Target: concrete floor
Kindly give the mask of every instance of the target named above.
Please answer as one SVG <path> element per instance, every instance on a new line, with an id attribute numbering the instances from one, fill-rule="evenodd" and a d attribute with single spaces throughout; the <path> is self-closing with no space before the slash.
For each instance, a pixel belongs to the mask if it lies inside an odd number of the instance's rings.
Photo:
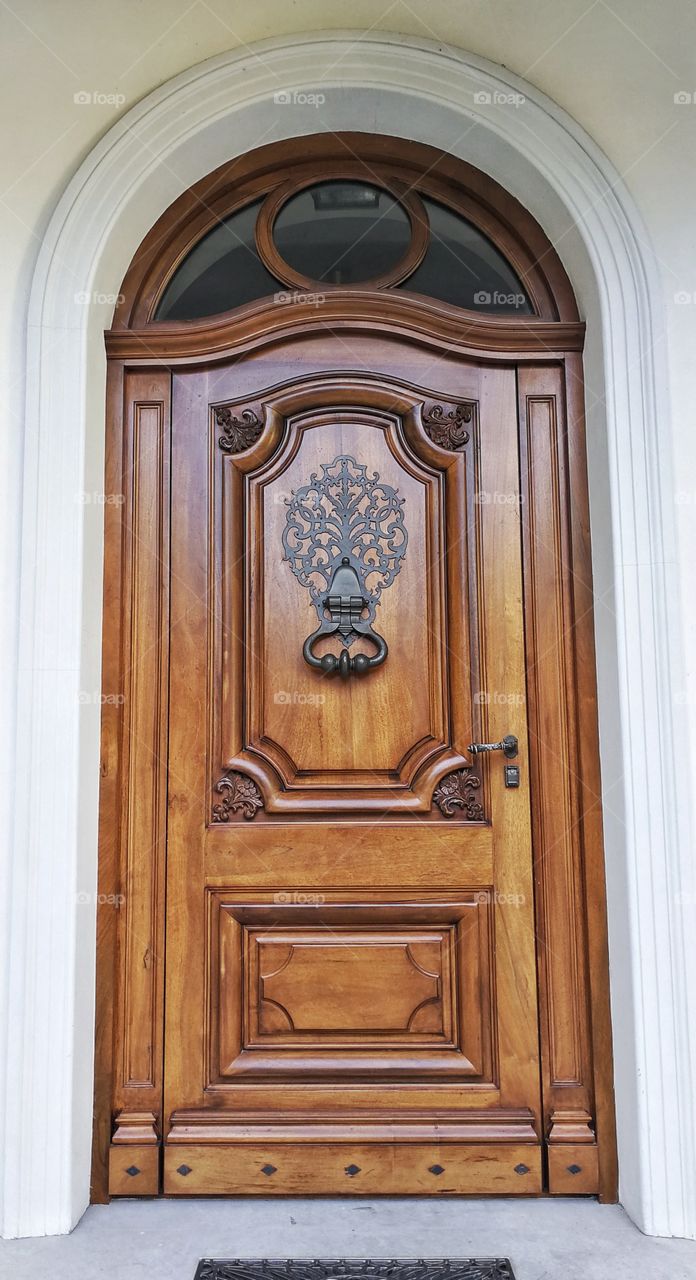
<path id="1" fill-rule="evenodd" d="M 518 1280 L 668 1280 L 696 1280 L 696 1242 L 643 1237 L 618 1206 L 602 1206 L 584 1199 L 529 1200 L 272 1200 L 250 1199 L 125 1201 L 90 1208 L 71 1236 L 0 1242 L 0 1276 L 13 1280 L 98 1280 L 99 1276 L 127 1280 L 192 1280 L 198 1257 L 351 1258 L 509 1256 Z"/>

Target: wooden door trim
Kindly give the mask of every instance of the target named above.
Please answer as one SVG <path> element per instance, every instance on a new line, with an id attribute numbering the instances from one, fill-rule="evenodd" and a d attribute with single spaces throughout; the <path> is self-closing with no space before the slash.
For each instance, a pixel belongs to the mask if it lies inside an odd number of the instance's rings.
<path id="1" fill-rule="evenodd" d="M 137 1143 L 142 1157 L 136 1170 L 142 1195 L 155 1193 L 155 1165 L 146 1148 L 158 1144 L 163 1067 L 164 915 L 168 714 L 170 374 L 164 369 L 130 371 L 114 364 L 108 369 L 105 486 L 105 547 L 102 699 L 97 926 L 95 1085 L 92 1181 L 93 1198 L 102 1203 L 108 1186 L 109 1142 Z M 149 657 L 145 680 L 132 678 L 131 652 L 141 643 Z M 155 834 L 143 853 L 138 838 L 144 824 Z M 131 1177 L 118 1166 L 117 1178 L 136 1191 Z M 120 1113 L 115 1135 L 111 1136 L 113 1110 Z M 138 774 L 142 785 L 137 806 L 133 804 Z M 136 1024 L 142 1033 L 136 1042 L 131 1033 Z"/>
<path id="2" fill-rule="evenodd" d="M 594 624 L 581 357 L 570 357 L 563 368 L 518 368 L 520 447 L 523 507 L 523 552 L 537 942 L 540 1006 L 540 1029 L 545 1136 L 549 1146 L 549 1190 L 564 1195 L 592 1180 L 602 1200 L 615 1200 L 617 1181 L 607 934 L 594 642 Z M 563 815 L 560 831 L 554 818 L 560 807 Z M 561 904 L 567 913 L 558 930 Z"/>
<path id="3" fill-rule="evenodd" d="M 539 1147 L 530 1143 L 477 1142 L 473 1160 L 471 1148 L 438 1139 L 428 1142 L 352 1143 L 348 1148 L 340 1142 L 318 1142 L 294 1145 L 264 1142 L 227 1146 L 223 1143 L 174 1142 L 165 1149 L 163 1164 L 163 1190 L 165 1195 L 334 1195 L 342 1196 L 419 1195 L 438 1196 L 487 1195 L 540 1195 L 543 1184 L 542 1155 Z"/>
<path id="4" fill-rule="evenodd" d="M 163 364 L 169 367 L 228 360 L 291 337 L 301 336 L 326 326 L 349 333 L 375 333 L 377 325 L 401 337 L 431 345 L 436 350 L 446 343 L 449 350 L 478 357 L 555 358 L 569 351 L 582 352 L 586 325 L 578 320 L 556 322 L 536 317 L 481 316 L 451 305 L 415 295 L 388 293 L 377 290 L 336 288 L 315 304 L 293 296 L 281 304 L 270 298 L 248 304 L 225 316 L 191 322 L 171 322 L 133 329 L 112 328 L 105 336 L 108 357 L 134 364 Z"/>

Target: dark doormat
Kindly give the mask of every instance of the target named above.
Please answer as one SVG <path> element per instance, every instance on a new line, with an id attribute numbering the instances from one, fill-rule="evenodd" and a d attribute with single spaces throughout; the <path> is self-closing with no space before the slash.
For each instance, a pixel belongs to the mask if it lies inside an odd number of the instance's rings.
<path id="1" fill-rule="evenodd" d="M 415 1260 L 400 1259 L 382 1260 L 223 1260 L 201 1259 L 193 1280 L 515 1280 L 509 1260 L 501 1258 L 479 1259 Z"/>

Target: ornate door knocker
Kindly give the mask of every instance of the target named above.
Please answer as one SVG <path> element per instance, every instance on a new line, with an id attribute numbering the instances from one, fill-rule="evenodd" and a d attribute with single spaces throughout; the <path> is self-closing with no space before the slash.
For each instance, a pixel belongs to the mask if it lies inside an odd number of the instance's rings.
<path id="1" fill-rule="evenodd" d="M 352 456 L 340 455 L 328 464 L 321 464 L 321 477 L 313 473 L 308 484 L 291 493 L 283 537 L 284 555 L 298 581 L 309 590 L 320 623 L 303 644 L 303 658 L 313 668 L 346 678 L 351 674 L 362 674 L 382 664 L 388 655 L 387 642 L 372 626 L 382 591 L 389 587 L 399 572 L 408 541 L 402 510 L 404 500 L 374 472 L 371 478 Z M 339 657 L 327 652 L 320 659 L 313 651 L 320 637 L 335 635 L 343 646 Z M 366 638 L 375 648 L 372 654 L 359 653 L 351 657 L 348 650 L 358 637 Z"/>

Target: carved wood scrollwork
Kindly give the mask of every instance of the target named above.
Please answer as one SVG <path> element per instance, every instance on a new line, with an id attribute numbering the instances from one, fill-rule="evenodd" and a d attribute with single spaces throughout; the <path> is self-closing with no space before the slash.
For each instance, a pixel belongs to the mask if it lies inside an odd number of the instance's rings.
<path id="1" fill-rule="evenodd" d="M 214 412 L 217 425 L 222 429 L 223 433 L 218 439 L 218 444 L 223 451 L 230 454 L 236 454 L 249 448 L 256 442 L 263 430 L 264 423 L 254 410 L 245 409 L 238 415 L 234 414 L 228 406 L 214 406 Z"/>
<path id="2" fill-rule="evenodd" d="M 253 820 L 258 810 L 263 808 L 263 799 L 257 786 L 250 778 L 236 771 L 227 771 L 215 785 L 215 791 L 223 797 L 221 801 L 213 806 L 212 819 L 213 823 L 223 823 L 233 820 L 234 816 L 239 815 L 247 820 Z"/>
<path id="3" fill-rule="evenodd" d="M 462 769 L 448 775 L 438 784 L 433 794 L 433 800 L 447 819 L 453 817 L 457 809 L 461 809 L 463 817 L 469 821 L 485 821 L 483 808 L 478 798 L 477 793 L 482 781 L 472 769 Z"/>
<path id="4" fill-rule="evenodd" d="M 449 409 L 441 403 L 432 404 L 427 410 L 424 406 L 422 413 L 422 423 L 427 435 L 439 447 L 453 451 L 461 451 L 469 441 L 471 435 L 465 424 L 472 424 L 475 406 L 474 402 L 461 402 Z"/>

